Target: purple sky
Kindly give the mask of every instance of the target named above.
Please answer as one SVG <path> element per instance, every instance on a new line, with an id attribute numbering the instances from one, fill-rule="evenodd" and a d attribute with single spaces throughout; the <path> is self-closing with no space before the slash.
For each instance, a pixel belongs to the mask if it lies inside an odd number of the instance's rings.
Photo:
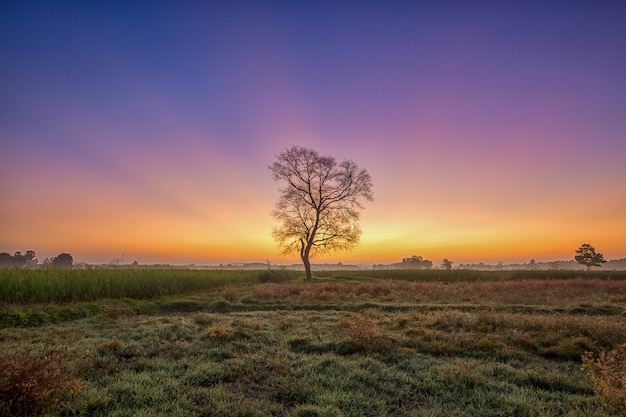
<path id="1" fill-rule="evenodd" d="M 295 2 L 265 6 L 223 2 L 67 2 L 4 1 L 0 5 L 0 114 L 1 164 L 0 251 L 35 250 L 41 258 L 70 250 L 78 260 L 105 261 L 122 253 L 141 261 L 208 262 L 283 260 L 271 239 L 271 211 L 278 194 L 267 170 L 275 155 L 291 145 L 308 146 L 341 159 L 351 158 L 373 175 L 375 199 L 362 214 L 363 244 L 353 252 L 325 258 L 320 261 L 385 262 L 416 254 L 438 261 L 444 257 L 458 262 L 570 258 L 579 244 L 589 241 L 609 258 L 626 255 L 626 2 L 521 2 L 517 6 L 501 2 L 468 4 L 418 2 L 413 6 L 347 2 L 302 5 Z"/>

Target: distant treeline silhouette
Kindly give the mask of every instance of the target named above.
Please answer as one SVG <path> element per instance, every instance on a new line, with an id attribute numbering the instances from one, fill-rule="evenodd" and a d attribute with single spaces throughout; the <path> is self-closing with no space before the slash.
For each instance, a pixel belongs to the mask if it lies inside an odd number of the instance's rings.
<path id="1" fill-rule="evenodd" d="M 35 251 L 31 250 L 27 250 L 24 255 L 19 251 L 15 252 L 14 255 L 4 252 L 0 253 L 0 268 L 11 268 L 34 267 L 69 268 L 73 267 L 73 258 L 71 254 L 67 253 L 62 253 L 55 257 L 51 258 L 45 258 L 41 264 L 37 260 Z"/>

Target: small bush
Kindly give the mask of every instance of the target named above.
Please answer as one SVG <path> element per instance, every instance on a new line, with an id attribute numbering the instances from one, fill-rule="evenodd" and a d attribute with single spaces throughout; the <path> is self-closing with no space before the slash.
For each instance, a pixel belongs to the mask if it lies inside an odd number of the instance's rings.
<path id="1" fill-rule="evenodd" d="M 604 402 L 606 410 L 621 416 L 626 416 L 626 342 L 617 348 L 608 352 L 602 351 L 596 360 L 591 352 L 587 352 L 582 356 L 583 366 L 593 381 L 595 394 Z"/>
<path id="2" fill-rule="evenodd" d="M 0 355 L 0 414 L 6 416 L 39 415 L 50 412 L 60 405 L 72 395 L 82 389 L 78 380 L 72 375 L 64 371 L 67 361 L 65 352 L 59 348 L 47 350 L 40 355 L 21 353 L 5 355 Z"/>
<path id="3" fill-rule="evenodd" d="M 221 325 L 217 325 L 206 329 L 204 334 L 209 338 L 213 340 L 222 341 L 227 341 L 232 339 L 234 335 L 230 330 L 225 327 Z"/>

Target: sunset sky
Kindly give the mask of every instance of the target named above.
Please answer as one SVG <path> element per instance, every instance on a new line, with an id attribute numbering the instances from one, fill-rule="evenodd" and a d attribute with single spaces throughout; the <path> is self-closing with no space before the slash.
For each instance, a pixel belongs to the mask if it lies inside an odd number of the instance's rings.
<path id="1" fill-rule="evenodd" d="M 279 153 L 292 145 L 306 146 L 341 160 L 351 159 L 371 174 L 375 200 L 367 205 L 361 216 L 362 243 L 351 252 L 316 258 L 312 262 L 389 263 L 416 254 L 439 264 L 444 257 L 455 263 L 572 260 L 576 247 L 589 242 L 609 260 L 626 256 L 626 2 L 515 2 L 415 2 L 413 7 L 376 2 L 273 2 L 255 6 L 250 2 L 35 2 L 26 0 L 0 2 L 0 252 L 35 250 L 40 260 L 69 251 L 76 261 L 103 263 L 123 255 L 125 261 L 210 264 L 237 262 L 297 263 L 297 257 L 281 257 L 270 232 L 275 223 L 270 214 L 279 194 L 267 168 Z"/>

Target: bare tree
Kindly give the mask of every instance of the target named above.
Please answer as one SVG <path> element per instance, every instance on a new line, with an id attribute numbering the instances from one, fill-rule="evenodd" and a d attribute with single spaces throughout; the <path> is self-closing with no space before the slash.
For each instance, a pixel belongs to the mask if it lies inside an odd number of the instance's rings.
<path id="1" fill-rule="evenodd" d="M 359 210 L 363 208 L 362 199 L 373 201 L 371 177 L 367 171 L 358 167 L 353 161 L 346 160 L 338 164 L 333 157 L 323 156 L 311 149 L 295 146 L 279 154 L 276 162 L 269 166 L 273 179 L 283 183 L 284 187 L 280 188 L 280 197 L 272 214 L 280 224 L 273 232 L 274 239 L 278 242 L 283 254 L 298 253 L 305 267 L 307 282 L 312 279 L 310 260 L 310 255 L 350 249 L 358 244 L 361 232 L 358 222 L 359 218 Z"/>

